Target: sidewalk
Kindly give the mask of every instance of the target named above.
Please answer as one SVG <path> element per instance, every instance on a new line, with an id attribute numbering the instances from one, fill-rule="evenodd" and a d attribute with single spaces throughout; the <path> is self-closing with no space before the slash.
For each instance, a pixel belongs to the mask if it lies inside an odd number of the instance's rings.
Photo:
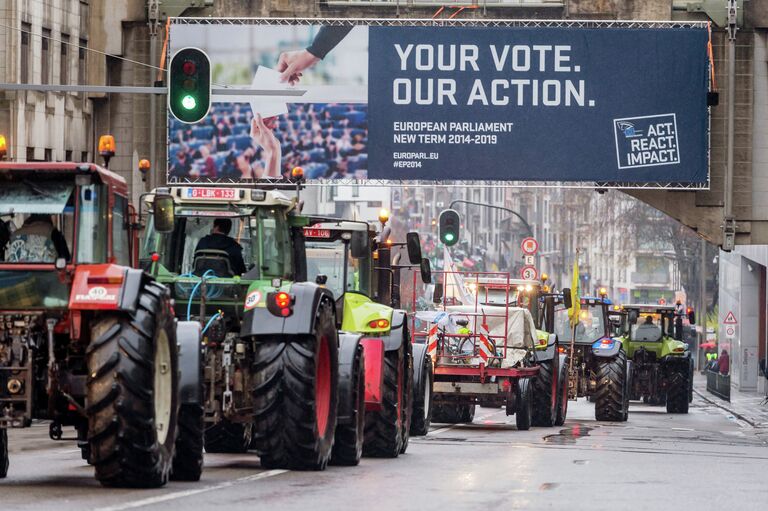
<path id="1" fill-rule="evenodd" d="M 694 393 L 706 401 L 716 406 L 725 410 L 754 427 L 759 428 L 768 428 L 768 404 L 760 405 L 766 396 L 755 392 L 747 392 L 743 393 L 732 389 L 730 402 L 724 400 L 708 392 L 706 387 L 707 381 L 706 376 L 702 375 L 697 371 L 694 375 Z"/>

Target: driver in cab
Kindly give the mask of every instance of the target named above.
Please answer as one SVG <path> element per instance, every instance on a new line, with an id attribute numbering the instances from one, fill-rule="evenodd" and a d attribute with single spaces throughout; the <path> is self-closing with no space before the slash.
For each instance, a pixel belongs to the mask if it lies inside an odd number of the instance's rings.
<path id="1" fill-rule="evenodd" d="M 232 228 L 232 220 L 224 218 L 217 218 L 213 223 L 211 234 L 204 236 L 198 243 L 195 249 L 195 253 L 202 250 L 220 250 L 226 252 L 228 256 L 232 270 L 235 275 L 240 275 L 246 272 L 246 268 L 242 256 L 242 246 L 229 236 Z"/>

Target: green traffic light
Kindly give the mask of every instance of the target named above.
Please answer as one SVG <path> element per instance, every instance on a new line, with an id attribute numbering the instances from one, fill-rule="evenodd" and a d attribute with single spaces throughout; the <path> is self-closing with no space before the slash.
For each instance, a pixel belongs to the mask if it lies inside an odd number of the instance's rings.
<path id="1" fill-rule="evenodd" d="M 454 241 L 455 237 L 453 233 L 446 233 L 445 232 L 444 237 L 445 242 L 450 242 Z"/>
<path id="2" fill-rule="evenodd" d="M 181 101 L 181 105 L 187 110 L 192 110 L 196 108 L 197 102 L 194 96 L 188 94 L 183 97 Z"/>

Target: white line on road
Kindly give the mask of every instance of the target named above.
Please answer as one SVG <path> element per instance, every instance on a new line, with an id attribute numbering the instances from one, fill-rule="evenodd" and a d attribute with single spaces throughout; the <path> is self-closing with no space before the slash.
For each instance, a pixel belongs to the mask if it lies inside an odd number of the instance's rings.
<path id="1" fill-rule="evenodd" d="M 289 471 L 278 469 L 259 473 L 214 485 L 196 489 L 176 492 L 117 505 L 95 509 L 94 511 L 119 511 L 157 504 L 163 502 L 165 502 L 225 488 L 241 483 L 254 481 L 282 474 Z"/>

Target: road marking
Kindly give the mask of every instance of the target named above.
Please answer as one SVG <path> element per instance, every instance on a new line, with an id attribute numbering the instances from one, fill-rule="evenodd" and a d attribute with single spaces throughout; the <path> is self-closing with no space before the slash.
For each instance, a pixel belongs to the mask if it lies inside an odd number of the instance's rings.
<path id="1" fill-rule="evenodd" d="M 458 426 L 467 424 L 469 423 L 459 423 L 449 426 L 445 427 L 434 430 L 429 432 L 428 435 L 436 435 L 450 430 Z M 475 421 L 481 421 L 489 418 L 501 412 L 502 411 L 497 411 L 481 417 L 474 418 Z"/>
<path id="2" fill-rule="evenodd" d="M 288 472 L 288 470 L 277 469 L 259 473 L 214 485 L 196 489 L 176 492 L 126 503 L 96 509 L 95 511 L 119 511 L 157 504 L 190 496 L 221 489 L 233 486 L 240 483 L 249 482 L 267 478 Z"/>

